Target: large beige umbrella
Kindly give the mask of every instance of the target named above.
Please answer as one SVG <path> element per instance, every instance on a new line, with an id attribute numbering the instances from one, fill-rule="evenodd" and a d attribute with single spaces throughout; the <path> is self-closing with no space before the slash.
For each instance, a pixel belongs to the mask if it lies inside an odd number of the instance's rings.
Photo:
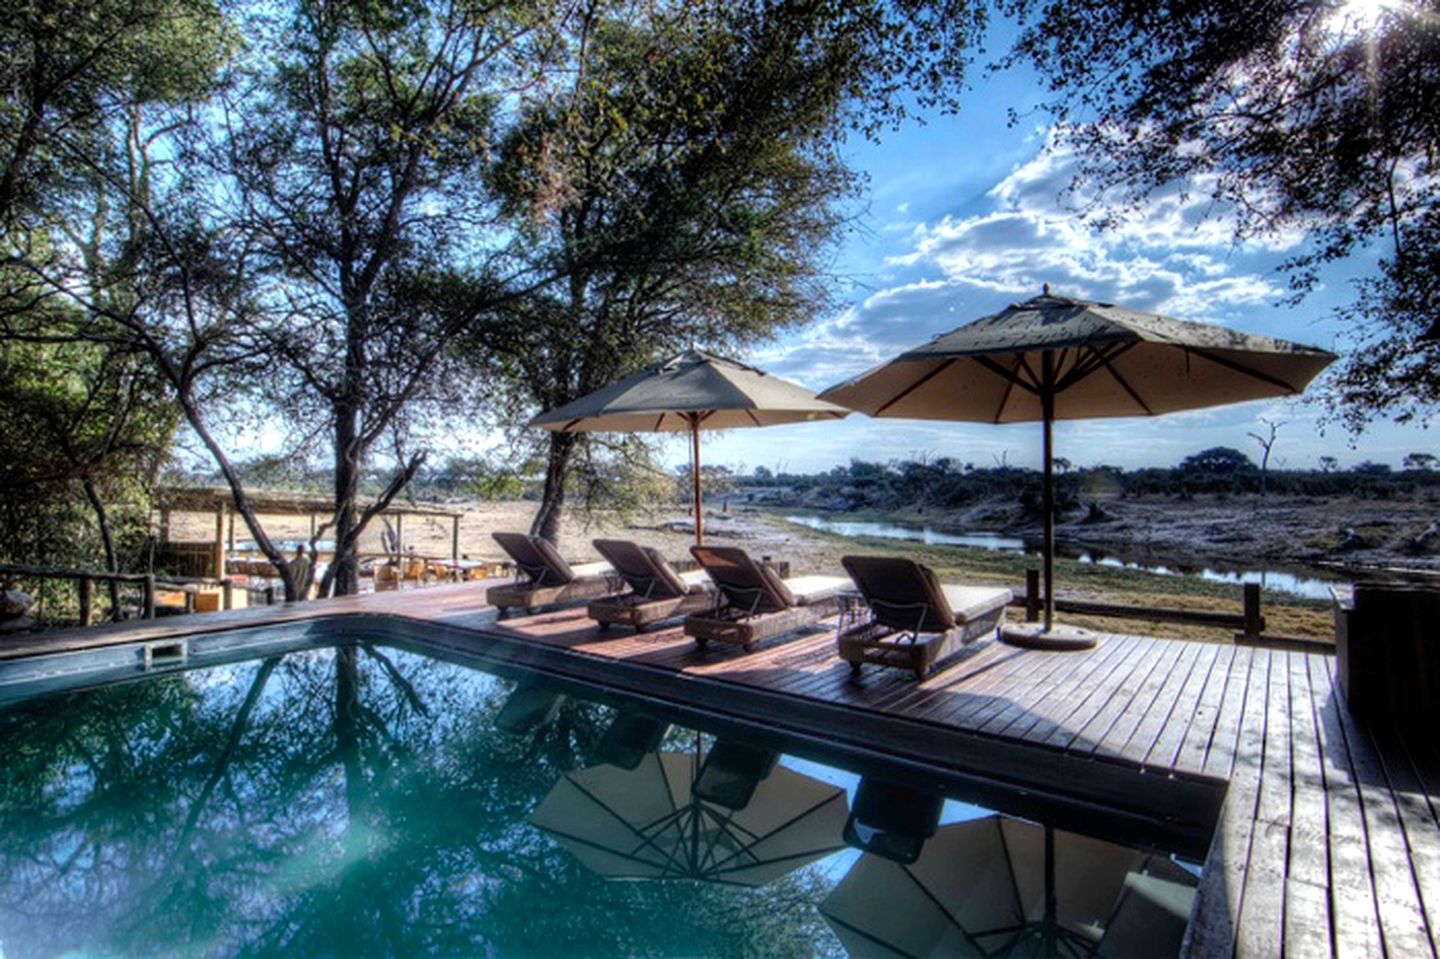
<path id="1" fill-rule="evenodd" d="M 1336 357 L 1327 351 L 1212 325 L 1052 295 L 1047 287 L 1041 295 L 944 334 L 860 376 L 824 391 L 819 397 L 872 416 L 998 423 L 1042 421 L 1044 455 L 1044 630 L 1030 638 L 1038 645 L 1068 645 L 1066 636 L 1053 628 L 1054 513 L 1052 425 L 1053 420 L 1154 415 L 1298 393 Z"/>
<path id="2" fill-rule="evenodd" d="M 1196 877 L 1165 857 L 1007 817 L 995 815 L 943 827 L 926 844 L 923 854 L 914 863 L 902 864 L 871 854 L 862 856 L 819 908 L 852 957 L 1005 956 L 1028 955 L 1173 956 L 1178 952 L 1194 897 Z"/>
<path id="3" fill-rule="evenodd" d="M 738 810 L 700 795 L 701 767 L 698 754 L 669 751 L 648 753 L 633 770 L 609 765 L 593 766 L 567 774 L 559 780 L 530 817 L 531 823 L 545 830 L 590 870 L 611 879 L 688 879 L 757 887 L 843 848 L 842 831 L 849 812 L 845 791 L 781 766 L 763 774 Z"/>
<path id="4" fill-rule="evenodd" d="M 649 367 L 569 403 L 534 417 L 528 425 L 563 432 L 691 432 L 696 543 L 703 543 L 699 432 L 703 429 L 745 428 L 846 417 L 851 410 L 820 400 L 804 388 L 738 362 L 692 349 Z"/>

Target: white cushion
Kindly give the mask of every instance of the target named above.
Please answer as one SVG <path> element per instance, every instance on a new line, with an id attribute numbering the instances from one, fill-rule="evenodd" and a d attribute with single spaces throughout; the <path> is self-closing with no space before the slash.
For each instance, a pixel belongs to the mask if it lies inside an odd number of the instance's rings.
<path id="1" fill-rule="evenodd" d="M 572 572 L 577 579 L 600 576 L 611 573 L 613 569 L 609 563 L 602 561 L 580 564 L 571 566 Z"/>
<path id="2" fill-rule="evenodd" d="M 946 599 L 955 615 L 957 624 L 962 624 L 992 612 L 997 608 L 1007 604 L 1014 598 L 1011 590 L 1003 588 L 980 586 L 965 586 L 941 584 L 941 588 Z"/>
<path id="3" fill-rule="evenodd" d="M 784 580 L 786 586 L 795 598 L 797 605 L 810 605 L 833 597 L 843 589 L 852 587 L 851 580 L 846 577 L 840 577 L 817 575 L 807 575 Z"/>

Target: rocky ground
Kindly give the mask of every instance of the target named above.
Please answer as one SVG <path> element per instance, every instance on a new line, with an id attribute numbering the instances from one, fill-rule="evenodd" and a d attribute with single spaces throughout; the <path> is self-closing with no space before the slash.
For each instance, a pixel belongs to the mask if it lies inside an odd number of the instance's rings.
<path id="1" fill-rule="evenodd" d="M 1057 536 L 1067 545 L 1097 550 L 1128 559 L 1165 558 L 1240 564 L 1257 563 L 1440 569 L 1440 504 L 1427 499 L 1391 500 L 1245 496 L 1180 499 L 1169 497 L 1111 499 L 1068 512 L 1057 525 Z M 1041 527 L 1036 517 L 1023 515 L 1018 507 L 992 503 L 969 510 L 927 516 L 929 524 L 964 529 L 987 529 L 1038 537 Z"/>

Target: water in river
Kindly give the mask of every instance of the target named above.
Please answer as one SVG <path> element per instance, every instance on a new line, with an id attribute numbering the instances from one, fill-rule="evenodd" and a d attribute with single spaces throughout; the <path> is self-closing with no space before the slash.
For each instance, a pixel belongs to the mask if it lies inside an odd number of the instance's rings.
<path id="1" fill-rule="evenodd" d="M 1069 548 L 1059 543 L 1059 554 L 1082 562 L 1154 573 L 1159 575 L 1192 576 L 1210 581 L 1227 583 L 1258 582 L 1264 589 L 1317 599 L 1330 599 L 1330 587 L 1341 582 L 1262 566 L 1241 566 L 1225 569 L 1174 563 L 1146 563 L 1121 559 L 1093 550 Z M 784 517 L 789 521 L 812 528 L 848 537 L 866 536 L 920 542 L 931 545 L 946 545 L 1005 551 L 1037 553 L 1039 544 L 1015 536 L 981 531 L 943 531 L 927 526 L 875 521 L 861 521 L 815 516 L 794 515 Z"/>

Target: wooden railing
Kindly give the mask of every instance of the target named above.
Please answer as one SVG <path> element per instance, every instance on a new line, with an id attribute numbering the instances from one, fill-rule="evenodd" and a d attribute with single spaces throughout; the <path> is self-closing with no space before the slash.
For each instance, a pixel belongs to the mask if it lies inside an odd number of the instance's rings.
<path id="1" fill-rule="evenodd" d="M 1281 648 L 1296 648 L 1333 652 L 1334 644 L 1308 637 L 1272 635 L 1265 632 L 1266 624 L 1261 605 L 1261 585 L 1256 583 L 1241 583 L 1240 610 L 1234 613 L 1211 610 L 1198 610 L 1106 603 L 1058 598 L 1053 601 L 1056 612 L 1107 618 L 1132 619 L 1204 626 L 1233 630 L 1235 644 Z M 1024 593 L 1012 600 L 1010 606 L 1024 609 L 1027 622 L 1039 622 L 1043 601 L 1039 570 L 1026 570 L 1026 583 Z"/>
<path id="2" fill-rule="evenodd" d="M 233 609 L 235 585 L 227 580 L 204 577 L 158 576 L 154 573 L 113 573 L 104 571 L 0 564 L 0 579 L 9 580 L 17 579 L 73 581 L 76 585 L 79 624 L 89 626 L 94 620 L 95 584 L 113 583 L 141 587 L 141 599 L 138 610 L 143 619 L 155 618 L 157 609 L 156 597 L 158 592 L 165 590 L 180 591 L 186 594 L 186 612 L 193 610 L 195 587 L 220 587 L 223 609 Z M 124 605 L 112 604 L 111 621 L 123 619 Z"/>

